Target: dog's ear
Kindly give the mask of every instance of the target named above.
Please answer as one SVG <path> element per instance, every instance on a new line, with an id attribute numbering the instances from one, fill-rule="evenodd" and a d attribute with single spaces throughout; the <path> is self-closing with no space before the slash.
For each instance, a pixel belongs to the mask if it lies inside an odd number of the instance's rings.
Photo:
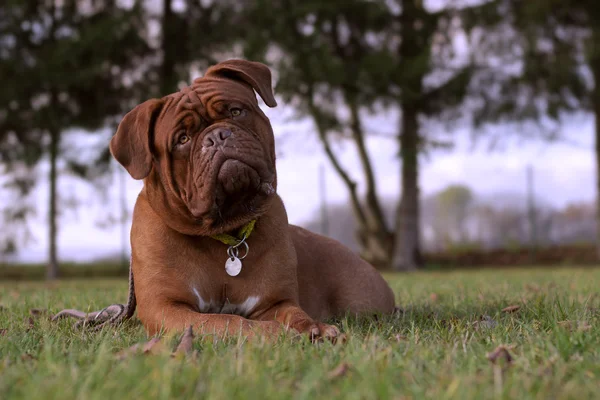
<path id="1" fill-rule="evenodd" d="M 272 107 L 276 107 L 277 103 L 274 97 L 271 73 L 270 69 L 262 63 L 238 59 L 233 59 L 222 62 L 211 67 L 207 70 L 205 76 L 220 76 L 244 81 L 250 85 L 261 97 L 267 106 Z"/>
<path id="2" fill-rule="evenodd" d="M 161 99 L 151 99 L 137 106 L 126 115 L 120 123 L 116 133 L 110 141 L 110 151 L 113 156 L 129 173 L 133 178 L 138 180 L 143 179 L 150 173 L 152 166 L 152 156 L 150 143 L 156 119 L 164 103 Z"/>

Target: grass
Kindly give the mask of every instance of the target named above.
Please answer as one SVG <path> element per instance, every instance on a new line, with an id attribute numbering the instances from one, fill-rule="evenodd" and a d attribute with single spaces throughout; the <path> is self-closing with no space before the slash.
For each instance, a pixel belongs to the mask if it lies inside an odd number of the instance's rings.
<path id="1" fill-rule="evenodd" d="M 5 399 L 96 399 L 239 398 L 280 399 L 284 398 L 403 399 L 433 398 L 438 399 L 593 399 L 600 394 L 600 269 L 488 270 L 477 272 L 434 272 L 387 276 L 405 313 L 375 321 L 345 319 L 337 322 L 348 336 L 346 344 L 313 344 L 284 335 L 275 343 L 247 343 L 236 339 L 214 342 L 209 338 L 195 338 L 193 353 L 185 357 L 170 357 L 178 338 L 164 339 L 166 349 L 156 354 L 133 354 L 122 358 L 116 357 L 120 351 L 148 339 L 139 323 L 133 321 L 119 327 L 92 334 L 73 330 L 70 322 L 51 323 L 45 318 L 28 319 L 30 308 L 48 308 L 53 313 L 63 307 L 100 308 L 114 301 L 125 301 L 127 279 L 92 281 L 71 280 L 54 284 L 17 282 L 0 284 L 0 330 L 0 371 L 0 398 Z M 513 362 L 508 363 L 501 357 L 494 364 L 486 357 L 500 345 L 506 345 Z M 511 313 L 500 311 L 511 304 L 521 308 Z M 478 322 L 485 315 L 487 323 Z"/>

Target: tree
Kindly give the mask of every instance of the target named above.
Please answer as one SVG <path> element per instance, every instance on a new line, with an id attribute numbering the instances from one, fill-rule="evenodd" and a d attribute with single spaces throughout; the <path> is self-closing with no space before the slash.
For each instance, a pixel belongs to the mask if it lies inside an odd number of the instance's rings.
<path id="1" fill-rule="evenodd" d="M 50 280 L 58 277 L 57 240 L 59 209 L 58 175 L 61 164 L 72 173 L 89 178 L 103 173 L 110 157 L 107 148 L 94 160 L 81 160 L 79 155 L 64 151 L 64 139 L 72 129 L 80 129 L 93 133 L 139 101 L 143 91 L 137 84 L 143 71 L 144 61 L 150 50 L 145 37 L 146 27 L 141 6 L 138 1 L 129 9 L 119 7 L 111 0 L 84 3 L 73 0 L 60 2 L 7 0 L 0 7 L 0 72 L 4 85 L 0 95 L 0 155 L 3 166 L 13 179 L 8 183 L 22 195 L 26 195 L 37 178 L 35 167 L 46 158 L 49 164 L 48 176 L 49 190 L 49 252 L 47 276 Z"/>
<path id="2" fill-rule="evenodd" d="M 474 195 L 469 187 L 462 185 L 450 185 L 435 196 L 436 204 L 434 225 L 436 228 L 436 233 L 441 234 L 443 240 L 446 244 L 458 242 L 459 241 L 464 243 L 469 240 L 468 226 L 467 224 L 469 215 L 472 210 Z"/>
<path id="3" fill-rule="evenodd" d="M 560 137 L 560 128 L 566 117 L 583 111 L 594 115 L 597 165 L 597 222 L 596 243 L 598 255 L 600 259 L 600 84 L 600 9 L 593 0 L 567 2 L 556 0 L 534 0 L 530 1 L 506 0 L 494 0 L 477 9 L 470 10 L 463 15 L 478 68 L 474 81 L 480 83 L 480 88 L 487 86 L 488 90 L 473 92 L 473 103 L 474 121 L 478 131 L 482 131 L 481 127 L 499 123 L 526 126 L 523 131 L 532 137 L 534 132 L 547 139 L 553 140 Z"/>
<path id="4" fill-rule="evenodd" d="M 470 70 L 468 66 L 457 66 L 453 63 L 451 9 L 431 13 L 419 0 L 369 1 L 305 1 L 300 3 L 287 0 L 266 1 L 261 0 L 248 7 L 245 22 L 239 25 L 247 28 L 242 35 L 247 56 L 262 59 L 274 67 L 278 74 L 277 92 L 300 111 L 300 115 L 311 117 L 327 157 L 348 189 L 354 213 L 359 225 L 358 240 L 364 257 L 373 263 L 406 270 L 416 269 L 420 264 L 419 199 L 418 175 L 420 154 L 435 142 L 431 132 L 425 132 L 426 123 L 433 121 L 443 124 L 458 120 L 457 110 L 466 90 Z M 387 223 L 383 215 L 370 156 L 365 143 L 370 132 L 365 128 L 364 115 L 386 109 L 394 111 L 400 116 L 396 137 L 401 161 L 401 195 L 394 224 Z M 342 165 L 334 149 L 334 142 L 347 139 L 354 144 L 359 155 L 365 189 L 360 195 L 357 182 Z"/>

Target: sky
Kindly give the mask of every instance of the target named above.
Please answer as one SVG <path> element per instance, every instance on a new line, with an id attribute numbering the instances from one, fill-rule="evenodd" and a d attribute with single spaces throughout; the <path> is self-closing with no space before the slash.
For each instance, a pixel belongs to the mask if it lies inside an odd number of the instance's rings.
<path id="1" fill-rule="evenodd" d="M 526 195 L 526 167 L 533 163 L 535 174 L 535 194 L 545 203 L 558 207 L 577 201 L 593 201 L 595 194 L 595 160 L 593 150 L 593 118 L 580 118 L 565 125 L 562 132 L 566 142 L 550 143 L 534 140 L 514 141 L 507 130 L 503 148 L 490 152 L 486 140 L 474 146 L 467 129 L 460 129 L 453 133 L 455 147 L 451 150 L 439 150 L 421 160 L 420 188 L 425 196 L 436 192 L 451 184 L 461 183 L 470 186 L 479 197 L 492 197 L 498 194 Z M 318 214 L 320 205 L 319 180 L 319 168 L 325 169 L 325 195 L 327 204 L 345 202 L 348 198 L 346 188 L 331 167 L 322 150 L 309 121 L 288 121 L 289 109 L 282 105 L 274 109 L 262 108 L 273 123 L 276 138 L 278 181 L 278 191 L 286 206 L 290 223 L 301 224 Z M 115 180 L 104 198 L 86 184 L 63 177 L 58 183 L 63 192 L 75 193 L 83 204 L 78 210 L 65 212 L 61 220 L 58 239 L 59 255 L 62 260 L 85 261 L 118 254 L 121 248 L 121 229 L 117 226 L 102 229 L 97 223 L 106 222 L 108 213 L 118 213 L 119 190 L 117 166 L 115 162 Z M 392 115 L 382 115 L 366 122 L 366 127 L 382 134 L 368 139 L 368 147 L 373 163 L 380 195 L 398 198 L 400 184 L 396 141 L 386 134 L 393 132 L 398 122 Z M 38 208 L 38 216 L 29 223 L 36 240 L 20 250 L 17 259 L 24 262 L 44 262 L 47 252 L 47 230 L 45 220 L 47 205 L 47 184 L 42 181 L 33 194 Z M 358 159 L 351 143 L 336 147 L 343 164 L 362 187 Z M 128 209 L 132 209 L 143 183 L 124 174 L 126 183 Z M 100 137 L 110 139 L 111 132 Z"/>

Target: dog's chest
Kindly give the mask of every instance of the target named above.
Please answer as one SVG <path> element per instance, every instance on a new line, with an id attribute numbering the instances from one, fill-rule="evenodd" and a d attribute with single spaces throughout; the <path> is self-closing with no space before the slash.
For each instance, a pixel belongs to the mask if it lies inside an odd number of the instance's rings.
<path id="1" fill-rule="evenodd" d="M 203 298 L 197 288 L 191 288 L 196 298 L 199 312 L 203 313 L 226 314 L 232 314 L 239 315 L 243 317 L 247 317 L 254 311 L 260 300 L 259 296 L 247 296 L 243 302 L 231 302 L 226 294 L 220 298 L 216 299 L 212 298 Z"/>

